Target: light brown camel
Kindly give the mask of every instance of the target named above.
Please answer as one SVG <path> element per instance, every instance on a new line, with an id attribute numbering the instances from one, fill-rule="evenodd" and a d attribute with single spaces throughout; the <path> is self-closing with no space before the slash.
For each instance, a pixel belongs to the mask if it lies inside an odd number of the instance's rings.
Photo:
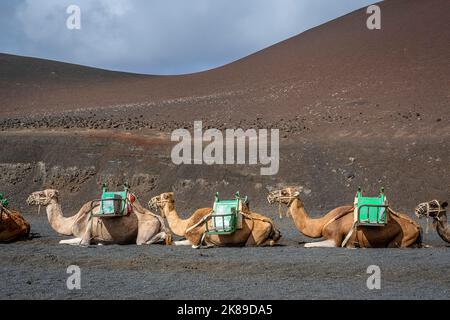
<path id="1" fill-rule="evenodd" d="M 270 204 L 277 203 L 289 206 L 287 214 L 291 215 L 298 230 L 307 237 L 314 238 L 324 238 L 324 241 L 309 243 L 305 244 L 305 247 L 341 247 L 346 237 L 352 229 L 354 221 L 354 209 L 352 205 L 344 206 L 333 209 L 323 217 L 315 219 L 309 217 L 299 196 L 299 191 L 295 188 L 290 187 L 280 190 L 270 192 L 268 196 L 268 200 Z M 396 213 L 389 209 L 390 212 L 387 225 L 382 227 L 359 226 L 351 235 L 345 245 L 348 248 L 360 247 L 369 248 L 421 246 L 421 231 L 420 226 L 405 215 Z"/>
<path id="2" fill-rule="evenodd" d="M 0 242 L 12 242 L 28 236 L 30 231 L 30 226 L 28 222 L 20 215 L 20 213 L 14 210 L 9 210 L 0 205 Z"/>
<path id="3" fill-rule="evenodd" d="M 417 218 L 427 217 L 426 218 L 430 217 L 433 218 L 433 224 L 436 228 L 438 234 L 445 242 L 450 243 L 450 227 L 448 224 L 446 213 L 446 207 L 448 206 L 448 202 L 441 202 L 437 200 L 433 200 L 431 201 L 419 204 L 415 210 Z"/>
<path id="4" fill-rule="evenodd" d="M 70 217 L 64 217 L 62 213 L 61 206 L 59 202 L 59 191 L 50 189 L 47 190 L 35 192 L 29 196 L 27 203 L 30 205 L 46 206 L 47 216 L 49 222 L 52 228 L 59 234 L 69 236 L 76 236 L 74 239 L 60 241 L 61 244 L 79 245 L 100 244 L 127 244 L 136 243 L 137 245 L 152 244 L 161 241 L 166 241 L 166 245 L 171 243 L 171 234 L 165 229 L 164 220 L 141 206 L 137 200 L 132 203 L 133 210 L 131 214 L 122 217 L 106 218 L 92 217 L 91 212 L 95 214 L 100 210 L 100 206 L 95 206 L 92 211 L 92 201 L 87 203 L 80 209 L 78 213 Z"/>
<path id="5" fill-rule="evenodd" d="M 175 245 L 191 245 L 196 248 L 200 247 L 204 242 L 209 246 L 273 246 L 281 237 L 279 230 L 277 230 L 272 220 L 257 213 L 249 212 L 247 207 L 243 204 L 243 219 L 242 228 L 231 234 L 227 235 L 205 235 L 207 222 L 210 229 L 212 226 L 212 221 L 207 219 L 213 208 L 205 208 L 196 210 L 189 218 L 185 219 L 180 218 L 174 206 L 174 196 L 172 192 L 168 193 L 164 193 L 151 199 L 149 203 L 150 207 L 159 209 L 162 217 L 165 217 L 172 232 L 178 236 L 187 238 L 183 241 L 176 241 Z"/>

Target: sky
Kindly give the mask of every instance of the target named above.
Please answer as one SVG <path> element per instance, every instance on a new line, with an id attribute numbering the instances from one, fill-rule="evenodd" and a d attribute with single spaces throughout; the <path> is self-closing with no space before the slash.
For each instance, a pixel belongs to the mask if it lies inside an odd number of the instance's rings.
<path id="1" fill-rule="evenodd" d="M 373 4 L 376 0 L 0 0 L 0 52 L 67 62 L 112 70 L 149 74 L 182 74 L 202 71 L 221 66 L 251 54 L 316 26 L 360 8 Z M 67 28 L 66 22 L 70 15 L 66 11 L 70 5 L 77 5 L 81 11 L 81 29 L 71 30 Z"/>

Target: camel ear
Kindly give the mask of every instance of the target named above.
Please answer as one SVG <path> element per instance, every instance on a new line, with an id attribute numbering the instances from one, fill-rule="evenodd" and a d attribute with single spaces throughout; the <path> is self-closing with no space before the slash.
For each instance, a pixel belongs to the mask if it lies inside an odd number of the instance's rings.
<path id="1" fill-rule="evenodd" d="M 50 190 L 47 192 L 47 196 L 50 198 L 58 197 L 59 195 L 59 191 L 55 190 Z"/>
<path id="2" fill-rule="evenodd" d="M 445 202 L 441 203 L 441 207 L 445 209 L 448 205 L 448 202 L 447 201 L 443 201 Z"/>

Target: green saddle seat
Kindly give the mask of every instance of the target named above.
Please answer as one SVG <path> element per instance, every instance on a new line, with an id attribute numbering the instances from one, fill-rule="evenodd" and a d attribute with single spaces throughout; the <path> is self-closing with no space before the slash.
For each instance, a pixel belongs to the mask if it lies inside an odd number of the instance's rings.
<path id="1" fill-rule="evenodd" d="M 8 204 L 8 199 L 4 198 L 4 194 L 2 193 L 0 193 L 0 204 L 3 208 L 7 208 L 9 203 Z"/>
<path id="2" fill-rule="evenodd" d="M 103 185 L 102 195 L 100 200 L 96 200 L 100 203 L 100 208 L 97 214 L 93 215 L 99 217 L 117 217 L 124 216 L 128 214 L 127 201 L 128 191 L 128 187 L 126 184 L 124 187 L 124 191 L 112 192 L 107 190 L 106 185 Z"/>
<path id="3" fill-rule="evenodd" d="M 229 234 L 233 234 L 238 228 L 238 223 L 241 207 L 241 199 L 238 192 L 235 195 L 235 199 L 229 200 L 223 200 L 219 199 L 219 195 L 220 194 L 216 193 L 215 201 L 213 207 L 213 211 L 211 215 L 211 223 L 212 227 L 208 226 L 208 223 L 206 224 L 207 228 L 207 234 L 225 235 Z"/>
<path id="4" fill-rule="evenodd" d="M 387 224 L 388 206 L 387 200 L 384 192 L 384 188 L 382 188 L 378 197 L 367 197 L 362 195 L 361 188 L 359 188 L 356 195 L 355 200 L 355 219 L 358 225 L 363 226 L 384 226 Z"/>

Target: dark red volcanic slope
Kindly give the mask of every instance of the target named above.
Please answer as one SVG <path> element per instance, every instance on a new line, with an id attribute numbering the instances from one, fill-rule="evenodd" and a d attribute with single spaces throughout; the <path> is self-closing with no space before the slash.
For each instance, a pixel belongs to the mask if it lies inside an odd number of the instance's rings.
<path id="1" fill-rule="evenodd" d="M 28 193 L 46 187 L 58 189 L 77 206 L 98 193 L 100 180 L 119 187 L 126 176 L 138 194 L 146 197 L 171 190 L 177 193 L 177 203 L 189 212 L 193 203 L 199 207 L 209 205 L 208 194 L 215 190 L 228 195 L 243 189 L 260 209 L 266 205 L 265 192 L 267 186 L 299 184 L 311 192 L 304 193 L 306 205 L 320 210 L 351 202 L 359 185 L 374 192 L 384 185 L 396 207 L 412 209 L 418 202 L 435 198 L 448 200 L 450 157 L 450 2 L 446 0 L 390 0 L 382 2 L 382 30 L 370 32 L 366 27 L 367 13 L 362 9 L 313 29 L 226 66 L 197 74 L 178 76 L 146 76 L 111 72 L 54 62 L 6 55 L 0 56 L 0 144 L 8 152 L 0 152 L 0 182 L 4 191 L 24 200 Z M 170 146 L 167 136 L 156 131 L 169 132 L 173 129 L 192 126 L 194 120 L 203 120 L 204 127 L 226 128 L 239 127 L 280 128 L 280 172 L 275 176 L 259 176 L 259 168 L 252 166 L 174 166 L 170 158 Z"/>
<path id="2" fill-rule="evenodd" d="M 352 116 L 361 112 L 383 117 L 392 112 L 427 113 L 436 117 L 448 113 L 450 96 L 450 4 L 447 0 L 390 0 L 380 3 L 382 11 L 382 29 L 378 31 L 367 30 L 365 8 L 320 26 L 233 63 L 210 71 L 190 75 L 176 76 L 144 76 L 111 72 L 43 60 L 5 55 L 0 55 L 0 114 L 2 118 L 24 115 L 117 105 L 137 106 L 146 118 L 159 120 L 155 114 L 165 113 L 161 120 L 169 118 L 190 121 L 194 119 L 212 119 L 218 116 L 225 117 L 233 122 L 241 120 L 243 112 L 253 118 L 271 120 L 295 115 L 306 118 L 318 115 L 333 117 Z"/>

